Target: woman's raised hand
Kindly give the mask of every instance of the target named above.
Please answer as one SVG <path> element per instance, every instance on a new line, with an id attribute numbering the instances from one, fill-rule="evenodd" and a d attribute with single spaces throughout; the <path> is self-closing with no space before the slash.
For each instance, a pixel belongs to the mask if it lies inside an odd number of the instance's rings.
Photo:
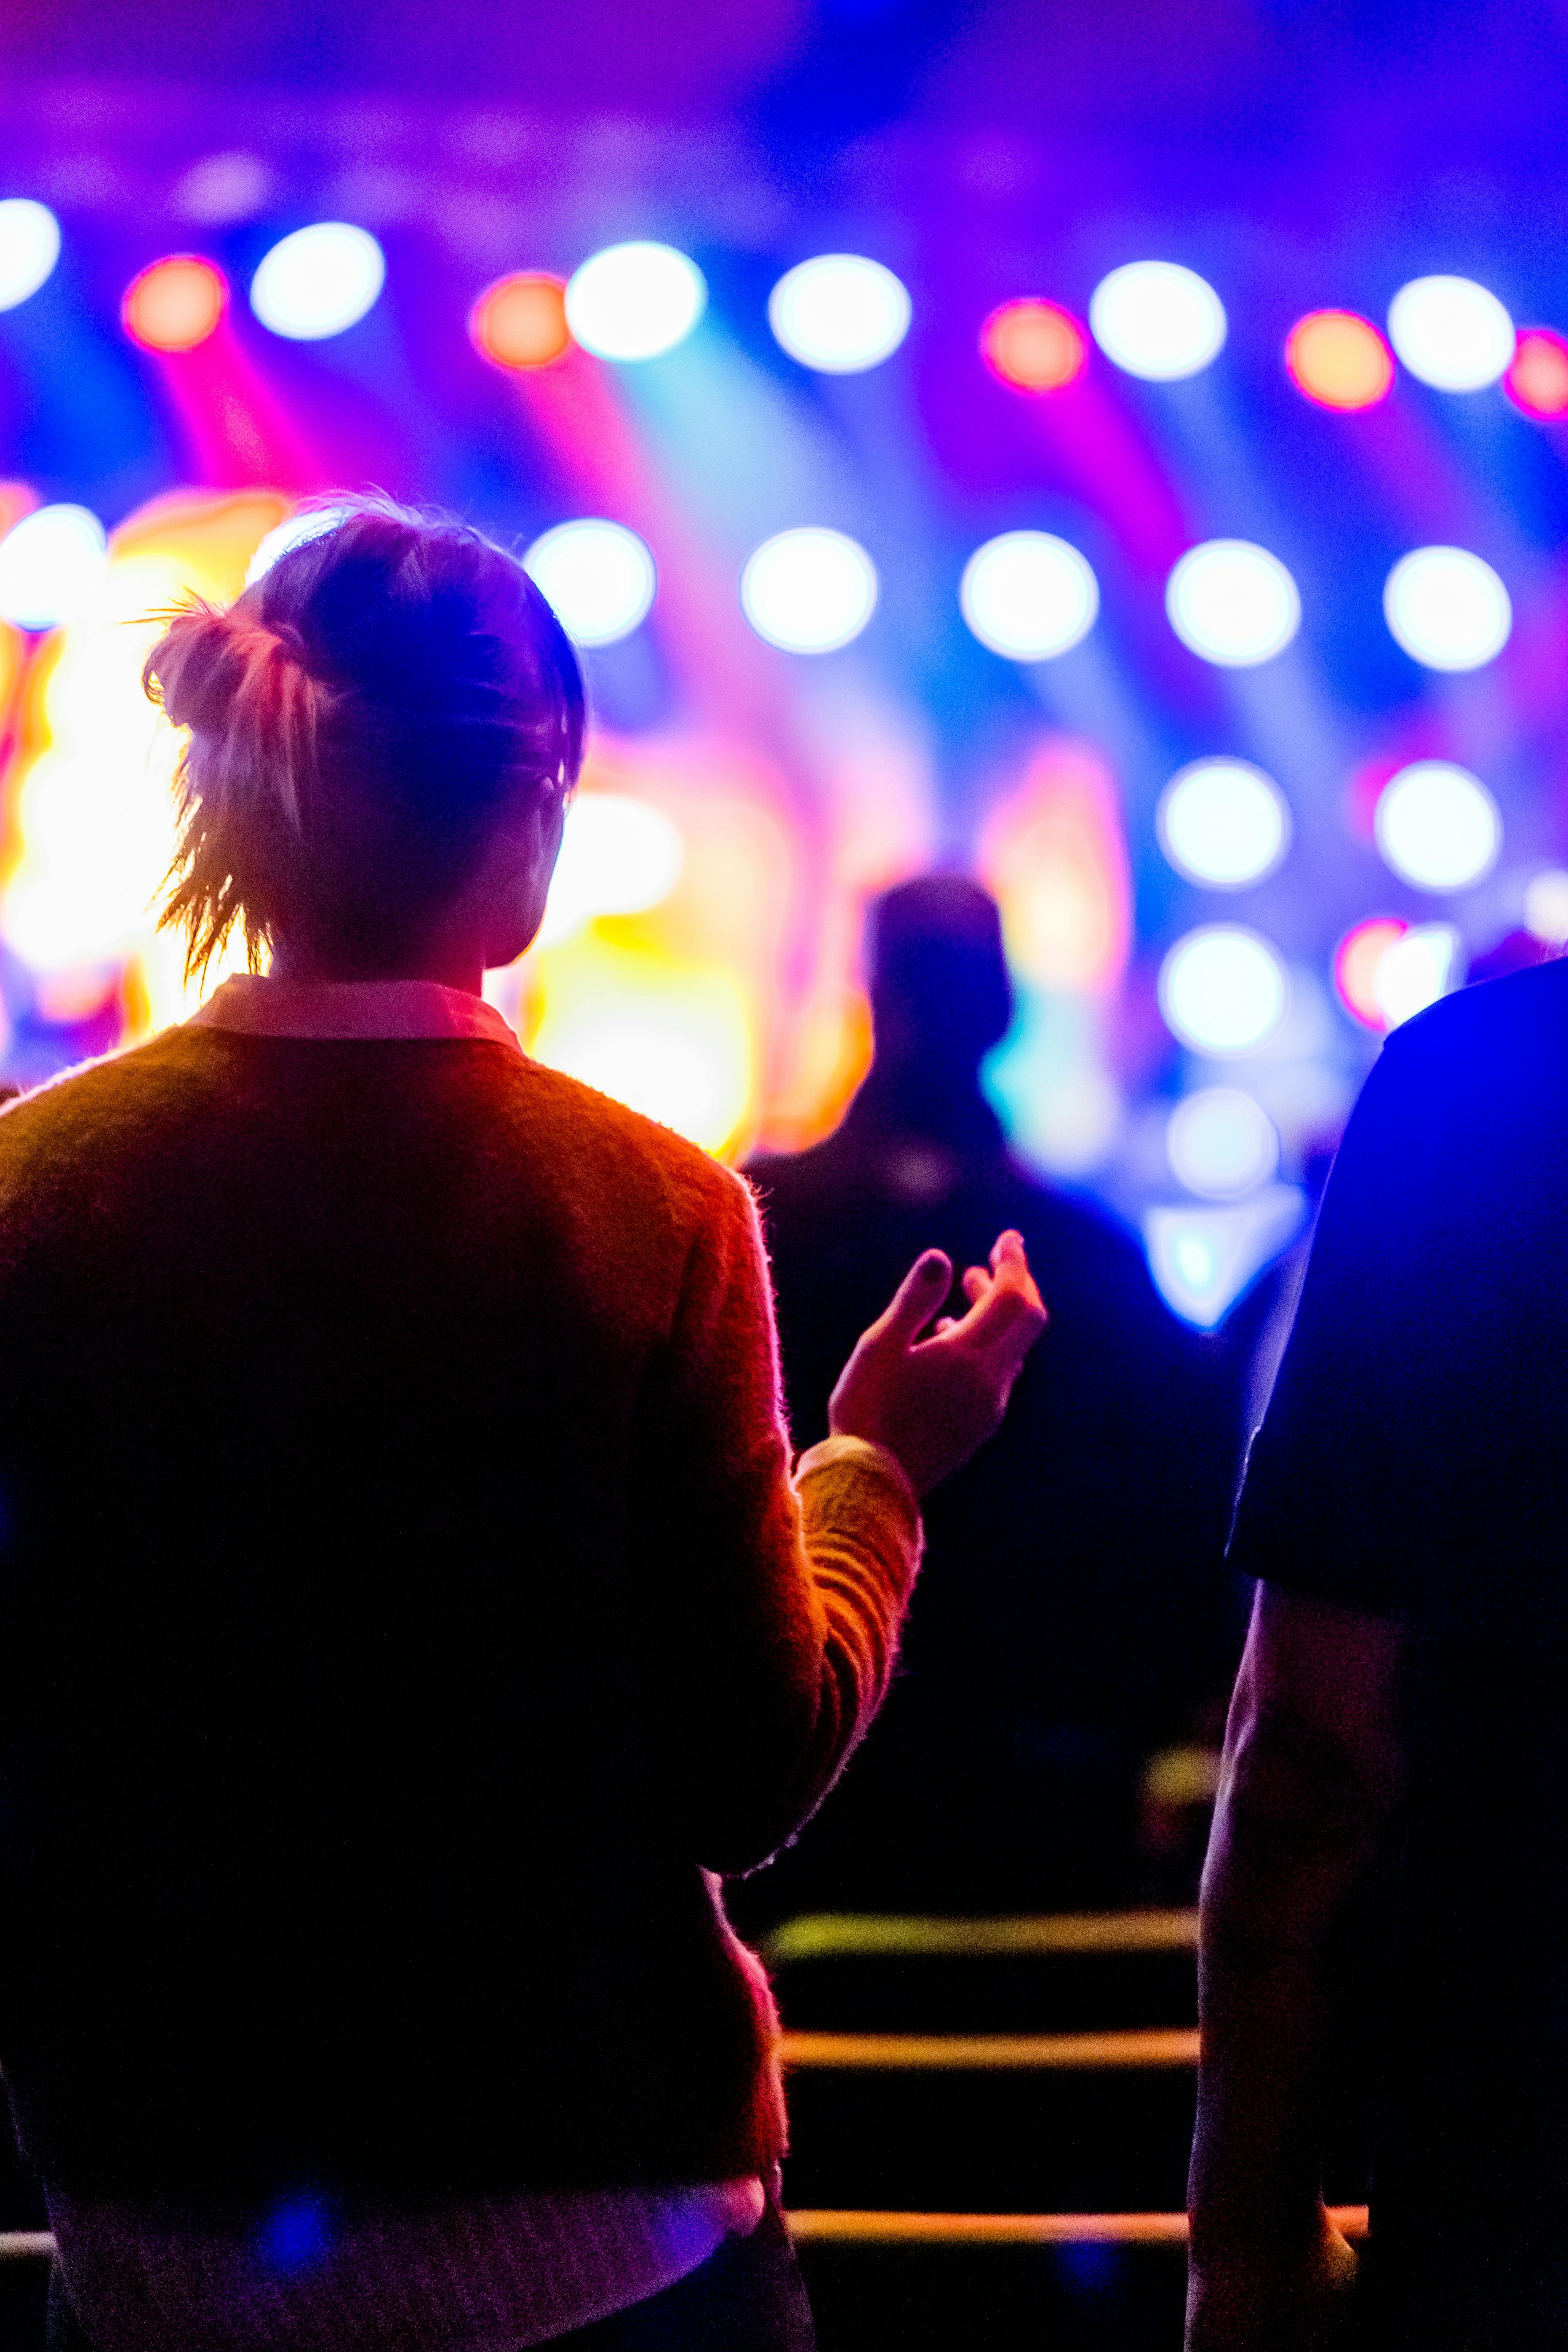
<path id="1" fill-rule="evenodd" d="M 1031 1275 L 1021 1234 L 1007 1230 L 994 1243 L 988 1268 L 970 1267 L 962 1279 L 969 1310 L 960 1318 L 942 1316 L 923 1339 L 952 1285 L 952 1264 L 941 1250 L 927 1251 L 918 1259 L 883 1315 L 862 1335 L 836 1386 L 829 1405 L 829 1426 L 834 1434 L 857 1436 L 882 1444 L 899 1459 L 918 1493 L 923 1495 L 964 1463 L 1001 1424 L 1015 1380 L 1047 1318 Z"/>

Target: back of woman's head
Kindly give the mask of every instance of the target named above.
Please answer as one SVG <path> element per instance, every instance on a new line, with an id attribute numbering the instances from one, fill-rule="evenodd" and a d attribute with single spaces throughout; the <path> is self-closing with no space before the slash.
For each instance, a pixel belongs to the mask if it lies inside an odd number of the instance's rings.
<path id="1" fill-rule="evenodd" d="M 562 794 L 574 782 L 583 752 L 584 685 L 571 642 L 519 562 L 468 526 L 366 499 L 335 502 L 331 525 L 284 554 L 226 612 L 200 605 L 174 618 L 143 669 L 146 689 L 189 736 L 176 774 L 181 833 L 163 919 L 185 929 L 190 969 L 202 970 L 236 924 L 242 927 L 251 964 L 280 935 L 370 968 L 409 947 L 470 877 L 498 821 L 521 793 Z"/>

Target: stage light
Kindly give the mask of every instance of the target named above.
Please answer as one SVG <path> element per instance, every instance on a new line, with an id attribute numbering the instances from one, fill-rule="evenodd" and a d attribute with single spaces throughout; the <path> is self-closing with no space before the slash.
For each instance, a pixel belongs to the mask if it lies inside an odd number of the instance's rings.
<path id="1" fill-rule="evenodd" d="M 1533 937 L 1554 949 L 1568 946 L 1568 873 L 1559 869 L 1548 869 L 1535 875 L 1525 888 L 1523 910 L 1526 927 Z"/>
<path id="2" fill-rule="evenodd" d="M 249 289 L 252 310 L 264 326 L 284 338 L 304 341 L 323 340 L 346 331 L 368 313 L 382 290 L 385 274 L 384 258 L 377 240 L 363 228 L 342 222 L 322 222 L 300 229 L 279 241 L 265 255 Z"/>
<path id="3" fill-rule="evenodd" d="M 1130 373 L 1152 381 L 1171 381 L 1191 376 L 1213 362 L 1226 341 L 1226 316 L 1217 295 L 1199 275 L 1178 264 L 1154 261 L 1126 264 L 1100 281 L 1091 299 L 1089 321 L 1096 341 L 1112 362 Z"/>
<path id="4" fill-rule="evenodd" d="M 1235 888 L 1257 881 L 1279 866 L 1289 844 L 1290 825 L 1289 808 L 1278 786 L 1259 769 L 1236 759 L 1205 759 L 1184 767 L 1165 787 L 1156 812 L 1157 833 L 1168 861 L 1190 879 L 1214 887 Z"/>
<path id="5" fill-rule="evenodd" d="M 567 812 L 561 853 L 552 875 L 543 923 L 533 945 L 545 948 L 561 942 L 594 917 L 643 913 L 662 902 L 675 887 L 684 864 L 684 847 L 679 828 L 662 810 L 625 795 L 594 792 L 576 796 Z"/>
<path id="6" fill-rule="evenodd" d="M 1079 643 L 1094 624 L 1100 605 L 1098 583 L 1087 559 L 1066 541 L 1042 531 L 1020 530 L 1002 534 L 979 548 L 967 562 L 960 583 L 960 606 L 971 631 L 989 648 L 1013 660 L 1032 661 L 1056 657 Z"/>
<path id="7" fill-rule="evenodd" d="M 891 269 L 874 260 L 843 253 L 810 258 L 791 269 L 774 286 L 768 303 L 769 324 L 784 351 L 814 371 L 835 373 L 861 372 L 882 362 L 901 344 L 911 321 L 910 293 Z"/>
<path id="8" fill-rule="evenodd" d="M 981 330 L 980 347 L 984 362 L 998 378 L 1016 389 L 1035 394 L 1057 390 L 1073 381 L 1081 373 L 1087 354 L 1082 331 L 1069 313 L 1051 302 L 1037 299 L 1018 299 L 1005 304 L 990 314 Z"/>
<path id="9" fill-rule="evenodd" d="M 0 200 L 0 312 L 17 306 L 40 288 L 54 269 L 60 251 L 60 233 L 55 215 L 43 205 L 21 196 Z"/>
<path id="10" fill-rule="evenodd" d="M 1173 1110 L 1166 1126 L 1166 1153 L 1173 1174 L 1190 1191 L 1208 1198 L 1235 1199 L 1272 1180 L 1279 1162 L 1279 1139 L 1273 1123 L 1252 1096 L 1234 1087 L 1209 1087 L 1185 1097 Z"/>
<path id="11" fill-rule="evenodd" d="M 1253 667 L 1278 655 L 1296 635 L 1300 621 L 1300 597 L 1293 578 L 1281 562 L 1263 547 L 1240 540 L 1215 540 L 1189 550 L 1171 571 L 1166 592 L 1167 614 L 1177 635 L 1191 650 L 1211 663 L 1232 667 Z"/>
<path id="12" fill-rule="evenodd" d="M 1458 547 L 1436 546 L 1415 550 L 1401 559 L 1390 572 L 1384 592 L 1384 609 L 1390 631 L 1403 649 L 1426 667 L 1446 671 L 1468 671 L 1490 662 L 1506 644 L 1511 628 L 1511 604 L 1500 576 L 1480 558 Z"/>
<path id="13" fill-rule="evenodd" d="M 1507 396 L 1525 414 L 1539 421 L 1554 422 L 1568 415 L 1568 340 L 1549 329 L 1521 330 L 1514 355 L 1502 379 Z"/>
<path id="14" fill-rule="evenodd" d="M 79 618 L 91 607 L 101 590 L 108 564 L 106 534 L 96 516 L 77 504 L 56 504 L 40 508 L 25 517 L 0 541 L 0 619 L 33 632 L 52 628 Z"/>
<path id="15" fill-rule="evenodd" d="M 1431 275 L 1409 282 L 1394 295 L 1388 315 L 1389 335 L 1399 359 L 1415 376 L 1436 388 L 1457 393 L 1476 390 L 1498 381 L 1515 354 L 1515 328 L 1505 308 L 1492 293 L 1472 280 L 1452 275 Z"/>
<path id="16" fill-rule="evenodd" d="M 629 635 L 644 620 L 654 600 L 658 576 L 650 552 L 635 532 L 614 521 L 588 519 L 565 522 L 542 534 L 528 550 L 523 563 L 573 640 L 582 646 L 605 646 Z"/>
<path id="17" fill-rule="evenodd" d="M 1390 1031 L 1438 1000 L 1447 992 L 1459 936 L 1450 925 L 1433 924 L 1412 927 L 1386 949 L 1376 968 L 1375 989 L 1385 1028 Z"/>
<path id="18" fill-rule="evenodd" d="M 672 247 L 651 241 L 630 241 L 602 249 L 584 261 L 567 282 L 564 299 L 566 321 L 575 340 L 597 357 L 622 362 L 647 360 L 674 349 L 696 326 L 707 305 L 707 283 L 694 263 Z"/>
<path id="19" fill-rule="evenodd" d="M 572 338 L 566 320 L 563 282 L 552 275 L 520 271 L 495 281 L 478 298 L 469 314 L 468 331 L 477 351 L 498 367 L 511 372 L 525 372 L 550 365 L 570 348 Z"/>
<path id="20" fill-rule="evenodd" d="M 193 255 L 176 255 L 153 262 L 132 281 L 121 301 L 121 321 L 128 335 L 146 349 L 176 354 L 196 348 L 216 331 L 228 303 L 228 284 L 222 271 L 212 262 Z"/>
<path id="21" fill-rule="evenodd" d="M 1279 1024 L 1288 1002 L 1288 980 L 1282 961 L 1269 942 L 1252 930 L 1236 925 L 1219 924 L 1199 927 L 1176 942 L 1164 958 L 1159 979 L 1159 1000 L 1165 1022 L 1179 1041 L 1198 1054 L 1219 1057 L 1245 1055 L 1261 1045 Z"/>
<path id="22" fill-rule="evenodd" d="M 1395 918 L 1377 918 L 1357 924 L 1342 938 L 1335 951 L 1332 969 L 1335 989 L 1346 1009 L 1365 1026 L 1380 1033 L 1387 1026 L 1378 989 L 1378 973 L 1384 958 L 1405 934 L 1409 926 Z"/>
<path id="23" fill-rule="evenodd" d="M 1374 814 L 1374 834 L 1379 851 L 1393 871 L 1418 888 L 1432 891 L 1459 890 L 1479 881 L 1493 866 L 1501 844 L 1501 820 L 1494 799 L 1479 779 L 1461 766 L 1443 761 L 1420 761 L 1400 770 L 1379 796 Z"/>
<path id="24" fill-rule="evenodd" d="M 295 513 L 265 533 L 254 551 L 245 572 L 245 587 L 249 587 L 266 573 L 284 555 L 296 547 L 304 545 L 335 529 L 343 518 L 346 509 L 334 507 L 307 509 Z"/>
<path id="25" fill-rule="evenodd" d="M 1169 1306 L 1187 1321 L 1203 1329 L 1213 1329 L 1247 1286 L 1296 1238 L 1308 1214 L 1305 1196 L 1298 1187 L 1274 1184 L 1237 1203 L 1211 1206 L 1159 1204 L 1146 1212 L 1144 1230 L 1150 1272 Z"/>
<path id="26" fill-rule="evenodd" d="M 1384 339 L 1375 327 L 1354 312 L 1326 310 L 1305 316 L 1291 330 L 1286 344 L 1286 364 L 1292 380 L 1310 400 L 1336 411 L 1357 411 L 1378 404 L 1390 391 L 1394 374 L 1393 361 Z"/>
<path id="27" fill-rule="evenodd" d="M 829 529 L 803 528 L 784 531 L 765 541 L 746 562 L 741 583 L 742 606 L 752 628 L 768 642 L 786 650 L 805 654 L 825 653 L 847 644 L 868 625 L 878 598 L 878 576 L 868 554 L 849 536 Z"/>

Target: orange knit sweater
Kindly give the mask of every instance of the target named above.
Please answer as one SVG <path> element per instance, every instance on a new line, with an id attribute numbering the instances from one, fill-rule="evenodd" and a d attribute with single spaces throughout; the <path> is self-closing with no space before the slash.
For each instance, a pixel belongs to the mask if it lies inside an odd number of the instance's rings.
<path id="1" fill-rule="evenodd" d="M 783 2137 L 766 1987 L 724 1922 L 716 1875 L 761 1864 L 816 1804 L 882 1696 L 920 1546 L 920 1514 L 891 1458 L 848 1440 L 814 1450 L 792 1482 L 758 1223 L 746 1186 L 692 1147 L 487 1035 L 327 1040 L 189 1026 L 24 1098 L 0 1117 L 0 2054 L 25 2143 L 46 2178 L 82 2193 L 244 2198 L 297 2179 L 396 2195 L 733 2179 L 766 2168 Z"/>

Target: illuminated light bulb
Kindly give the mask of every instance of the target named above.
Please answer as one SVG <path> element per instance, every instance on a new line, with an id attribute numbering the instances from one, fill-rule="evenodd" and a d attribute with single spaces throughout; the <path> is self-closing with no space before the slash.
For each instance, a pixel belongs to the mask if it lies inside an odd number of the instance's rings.
<path id="1" fill-rule="evenodd" d="M 1015 660 L 1030 661 L 1057 657 L 1079 643 L 1091 628 L 1100 610 L 1097 577 L 1084 556 L 1068 542 L 1044 531 L 1021 530 L 1005 533 L 984 543 L 967 562 L 960 584 L 960 606 L 971 631 L 990 649 Z"/>
<path id="2" fill-rule="evenodd" d="M 1026 299 L 1007 302 L 990 314 L 981 331 L 980 345 L 983 358 L 993 373 L 1013 388 L 1030 393 L 1050 392 L 1064 387 L 1081 373 L 1087 355 L 1084 335 L 1076 320 L 1061 307 L 1041 299 Z"/>
<path id="3" fill-rule="evenodd" d="M 1167 1025 L 1181 1043 L 1198 1054 L 1224 1058 L 1249 1053 L 1264 1042 L 1282 1019 L 1289 995 L 1284 963 L 1268 941 L 1250 929 L 1232 925 L 1209 925 L 1186 933 L 1166 954 L 1159 978 L 1159 1001 Z"/>
<path id="4" fill-rule="evenodd" d="M 1109 274 L 1095 289 L 1089 307 L 1089 325 L 1096 341 L 1112 362 L 1126 372 L 1152 381 L 1173 381 L 1193 375 L 1210 364 L 1225 344 L 1226 317 L 1217 294 L 1199 275 L 1179 264 L 1148 261 L 1127 264 Z"/>
<path id="5" fill-rule="evenodd" d="M 808 527 L 784 531 L 764 542 L 747 562 L 742 577 L 741 598 L 745 616 L 755 632 L 771 644 L 792 652 L 818 655 L 852 642 L 868 624 L 878 598 L 878 576 L 870 558 L 854 539 L 831 529 Z"/>
<path id="6" fill-rule="evenodd" d="M 92 607 L 101 592 L 108 563 L 106 532 L 91 511 L 76 504 L 57 504 L 37 509 L 14 526 L 0 542 L 0 618 L 34 632 L 55 627 L 77 619 Z"/>
<path id="7" fill-rule="evenodd" d="M 1384 609 L 1390 631 L 1403 649 L 1426 668 L 1460 672 L 1481 667 L 1497 656 L 1510 635 L 1512 615 L 1509 594 L 1500 576 L 1481 558 L 1457 547 L 1435 546 L 1415 550 L 1400 560 L 1390 572 L 1384 592 Z"/>
<path id="8" fill-rule="evenodd" d="M 584 262 L 567 282 L 564 298 L 565 317 L 572 335 L 588 351 L 609 361 L 634 362 L 658 357 L 678 346 L 697 325 L 707 305 L 707 286 L 701 273 L 688 257 L 669 246 L 651 241 L 630 241 L 602 249 Z"/>
<path id="9" fill-rule="evenodd" d="M 469 315 L 468 332 L 477 351 L 495 365 L 510 372 L 525 372 L 550 365 L 570 350 L 572 340 L 566 319 L 563 280 L 544 273 L 519 272 L 499 278 L 478 298 Z"/>
<path id="10" fill-rule="evenodd" d="M 1150 1271 L 1168 1305 L 1186 1320 L 1203 1329 L 1214 1328 L 1251 1281 L 1296 1238 L 1308 1214 L 1306 1198 L 1298 1187 L 1273 1183 L 1244 1200 L 1223 1205 L 1157 1205 L 1146 1213 L 1144 1228 Z"/>
<path id="11" fill-rule="evenodd" d="M 245 572 L 245 586 L 249 587 L 292 549 L 310 542 L 339 526 L 347 509 L 336 507 L 302 509 L 266 532 L 258 544 Z"/>
<path id="12" fill-rule="evenodd" d="M 774 286 L 768 303 L 769 324 L 782 349 L 803 364 L 819 373 L 862 373 L 886 360 L 903 341 L 911 320 L 911 303 L 907 289 L 892 271 L 875 260 L 847 254 L 831 254 L 805 260 L 787 272 Z"/>
<path id="13" fill-rule="evenodd" d="M 1555 422 L 1568 415 L 1568 340 L 1549 329 L 1521 330 L 1513 359 L 1502 378 L 1504 391 L 1518 408 L 1537 421 Z"/>
<path id="14" fill-rule="evenodd" d="M 194 255 L 177 255 L 152 263 L 132 281 L 121 301 L 121 321 L 128 335 L 144 348 L 173 354 L 197 348 L 214 333 L 225 314 L 229 297 L 227 280 L 216 264 Z"/>
<path id="15" fill-rule="evenodd" d="M 1392 870 L 1418 889 L 1452 892 L 1479 881 L 1494 864 L 1501 846 L 1502 828 L 1498 806 L 1484 784 L 1463 766 L 1442 761 L 1421 761 L 1399 770 L 1384 789 L 1374 811 L 1374 836 L 1380 853 Z"/>
<path id="16" fill-rule="evenodd" d="M 281 337 L 301 341 L 323 340 L 345 331 L 367 314 L 380 295 L 385 278 L 384 257 L 375 238 L 363 228 L 342 222 L 323 222 L 306 226 L 283 238 L 266 254 L 254 277 L 250 290 L 251 308 L 261 323 Z"/>
<path id="17" fill-rule="evenodd" d="M 1377 964 L 1375 982 L 1377 1000 L 1385 1027 L 1391 1030 L 1447 994 L 1459 936 L 1450 925 L 1433 924 L 1412 927 L 1389 947 Z"/>
<path id="18" fill-rule="evenodd" d="M 1397 918 L 1375 918 L 1356 925 L 1341 939 L 1332 961 L 1335 991 L 1347 1010 L 1363 1025 L 1381 1034 L 1388 1025 L 1378 988 L 1378 977 L 1384 959 L 1410 928 Z"/>
<path id="19" fill-rule="evenodd" d="M 1272 1121 L 1253 1097 L 1237 1088 L 1211 1087 L 1187 1097 L 1174 1108 L 1166 1128 L 1167 1156 L 1173 1174 L 1188 1190 L 1208 1198 L 1235 1199 L 1272 1180 L 1279 1164 L 1279 1139 Z"/>
<path id="20" fill-rule="evenodd" d="M 1300 390 L 1317 404 L 1336 411 L 1352 412 L 1373 406 L 1386 397 L 1394 379 L 1393 360 L 1384 338 L 1371 322 L 1349 311 L 1323 310 L 1304 316 L 1291 330 L 1286 344 L 1286 368 Z"/>
<path id="21" fill-rule="evenodd" d="M 574 642 L 584 646 L 605 646 L 631 634 L 646 617 L 654 599 L 658 579 L 652 555 L 639 537 L 621 524 L 598 519 L 584 519 L 559 525 L 535 540 L 524 557 L 524 565 Z"/>
<path id="22" fill-rule="evenodd" d="M 1526 927 L 1533 937 L 1547 945 L 1559 948 L 1568 945 L 1568 873 L 1561 869 L 1548 869 L 1535 875 L 1525 887 L 1523 910 Z"/>
<path id="23" fill-rule="evenodd" d="M 1296 585 L 1285 564 L 1263 547 L 1240 540 L 1215 540 L 1190 550 L 1173 567 L 1166 587 L 1167 614 L 1179 638 L 1200 657 L 1222 667 L 1251 667 L 1274 657 L 1295 637 L 1300 623 L 1300 602 Z"/>
<path id="24" fill-rule="evenodd" d="M 552 879 L 543 923 L 534 944 L 544 948 L 559 943 L 593 918 L 645 912 L 662 902 L 673 890 L 684 866 L 684 846 L 679 828 L 660 809 L 624 795 L 595 793 L 578 796 L 567 811 L 561 851 Z"/>
<path id="25" fill-rule="evenodd" d="M 18 306 L 40 288 L 53 272 L 60 251 L 60 231 L 55 216 L 46 206 L 28 198 L 14 197 L 0 201 L 0 311 Z"/>
<path id="26" fill-rule="evenodd" d="M 1263 878 L 1282 862 L 1290 839 L 1289 810 L 1277 784 L 1258 768 L 1236 759 L 1207 759 L 1189 764 L 1173 778 L 1162 794 L 1155 817 L 1158 835 L 1167 860 L 1188 878 L 1213 887 L 1237 888 Z"/>
<path id="27" fill-rule="evenodd" d="M 1394 297 L 1388 315 L 1389 337 L 1401 362 L 1418 379 L 1437 389 L 1460 393 L 1483 388 L 1502 377 L 1515 353 L 1516 332 L 1510 317 L 1498 298 L 1473 280 L 1440 273 L 1409 281 Z"/>

